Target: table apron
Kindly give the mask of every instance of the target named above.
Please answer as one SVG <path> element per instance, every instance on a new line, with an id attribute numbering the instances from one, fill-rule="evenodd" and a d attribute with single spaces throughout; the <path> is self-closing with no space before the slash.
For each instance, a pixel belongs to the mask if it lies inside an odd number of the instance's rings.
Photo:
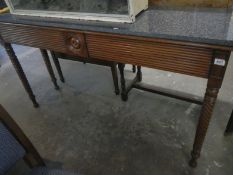
<path id="1" fill-rule="evenodd" d="M 2 23 L 0 26 L 0 34 L 5 42 L 12 43 L 45 49 L 51 50 L 71 55 L 75 55 L 83 57 L 89 57 L 102 60 L 119 62 L 124 63 L 137 65 L 152 68 L 168 71 L 189 75 L 205 78 L 208 78 L 210 67 L 213 57 L 213 49 L 200 46 L 194 46 L 171 42 L 164 43 L 151 40 L 144 40 L 139 37 L 121 37 L 121 35 L 101 34 L 93 32 L 92 33 L 84 31 L 77 31 L 68 29 L 64 29 L 43 27 L 38 27 L 27 25 L 6 24 Z M 70 45 L 69 41 L 73 36 L 81 40 L 81 50 L 74 50 Z"/>

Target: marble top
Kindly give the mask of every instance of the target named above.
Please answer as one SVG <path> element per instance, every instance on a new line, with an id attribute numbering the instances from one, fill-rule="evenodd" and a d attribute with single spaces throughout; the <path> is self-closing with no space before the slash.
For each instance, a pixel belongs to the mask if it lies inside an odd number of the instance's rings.
<path id="1" fill-rule="evenodd" d="M 8 14 L 0 15 L 0 22 L 22 24 L 26 24 L 40 26 L 57 27 L 89 31 L 113 33 L 117 34 L 158 38 L 199 43 L 210 44 L 233 47 L 233 27 L 232 10 L 228 9 L 193 8 L 173 9 L 150 8 L 138 16 L 135 23 L 131 24 L 91 21 L 86 21 L 66 19 L 61 19 L 38 17 L 20 16 Z"/>

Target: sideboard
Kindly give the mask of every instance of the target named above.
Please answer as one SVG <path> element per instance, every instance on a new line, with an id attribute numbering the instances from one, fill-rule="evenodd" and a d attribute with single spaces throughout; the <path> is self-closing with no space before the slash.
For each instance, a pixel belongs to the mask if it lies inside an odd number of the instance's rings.
<path id="1" fill-rule="evenodd" d="M 233 24 L 231 18 L 232 13 L 229 9 L 168 9 L 152 8 L 139 16 L 134 24 L 94 22 L 36 17 L 18 16 L 7 14 L 0 16 L 0 29 L 1 43 L 5 48 L 17 72 L 35 107 L 39 106 L 34 95 L 11 44 L 16 44 L 40 48 L 48 69 L 56 86 L 56 84 L 49 60 L 46 50 L 49 50 L 66 54 L 78 56 L 84 59 L 89 58 L 118 62 L 119 65 L 126 64 L 130 64 L 179 73 L 192 76 L 204 78 L 208 80 L 205 96 L 202 101 L 191 100 L 203 106 L 200 115 L 193 146 L 192 157 L 189 166 L 196 167 L 197 163 L 209 124 L 216 101 L 218 93 L 223 81 L 224 76 L 233 46 Z M 122 80 L 122 93 L 126 93 L 124 82 Z M 180 97 L 180 99 L 188 100 L 188 97 Z M 173 96 L 178 98 L 178 95 Z"/>

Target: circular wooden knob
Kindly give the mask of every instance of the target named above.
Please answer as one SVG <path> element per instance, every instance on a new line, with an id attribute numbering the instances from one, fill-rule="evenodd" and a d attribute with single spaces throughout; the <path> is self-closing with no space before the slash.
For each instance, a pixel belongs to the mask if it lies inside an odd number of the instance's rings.
<path id="1" fill-rule="evenodd" d="M 80 49 L 81 48 L 81 44 L 79 39 L 77 38 L 71 38 L 71 43 L 72 47 L 76 49 Z"/>

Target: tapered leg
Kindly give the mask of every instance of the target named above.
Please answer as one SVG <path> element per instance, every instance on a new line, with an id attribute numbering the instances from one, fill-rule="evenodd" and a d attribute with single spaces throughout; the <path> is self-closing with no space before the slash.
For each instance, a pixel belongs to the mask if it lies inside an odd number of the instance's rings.
<path id="1" fill-rule="evenodd" d="M 32 90 L 26 76 L 18 59 L 11 45 L 12 44 L 7 43 L 3 43 L 3 45 L 13 65 L 22 83 L 30 98 L 33 103 L 33 104 L 35 108 L 39 107 L 39 105 L 36 100 Z"/>
<path id="2" fill-rule="evenodd" d="M 61 68 L 59 60 L 56 56 L 54 52 L 52 51 L 50 52 L 55 65 L 58 73 L 61 81 L 64 83 L 65 81 Z"/>
<path id="3" fill-rule="evenodd" d="M 132 70 L 134 74 L 136 71 L 136 66 L 134 65 L 132 65 Z"/>
<path id="4" fill-rule="evenodd" d="M 54 85 L 56 90 L 60 89 L 59 88 L 59 85 L 58 87 L 54 72 L 53 71 L 50 60 L 49 61 L 49 57 L 47 51 L 43 49 L 39 49 L 41 50 L 41 53 L 43 57 L 45 64 L 50 75 L 52 81 Z"/>
<path id="5" fill-rule="evenodd" d="M 142 80 L 142 75 L 141 66 L 137 66 L 137 73 L 138 81 L 141 82 Z"/>
<path id="6" fill-rule="evenodd" d="M 193 147 L 193 150 L 191 154 L 192 156 L 192 158 L 190 162 L 190 166 L 195 167 L 197 166 L 197 160 L 200 156 L 201 149 L 204 141 L 205 137 L 209 124 L 212 114 L 213 110 L 216 100 L 218 92 L 218 89 L 213 89 L 215 88 L 208 87 L 206 92 L 204 102 L 199 120 L 196 133 L 195 139 Z"/>
<path id="7" fill-rule="evenodd" d="M 117 65 L 118 64 L 114 63 L 111 65 L 111 70 L 114 84 L 115 90 L 116 95 L 119 95 L 120 92 L 119 87 L 118 80 Z"/>
<path id="8" fill-rule="evenodd" d="M 128 95 L 126 91 L 126 85 L 124 73 L 125 64 L 119 63 L 118 66 L 120 72 L 121 80 L 121 96 L 123 101 L 127 101 L 128 99 Z"/>
<path id="9" fill-rule="evenodd" d="M 215 50 L 214 55 L 213 62 L 211 66 L 211 71 L 210 69 L 206 93 L 205 94 L 204 101 L 199 119 L 194 143 L 193 148 L 193 150 L 191 154 L 192 155 L 192 159 L 190 161 L 190 166 L 192 167 L 196 167 L 197 165 L 197 160 L 200 156 L 201 151 L 202 147 L 206 134 L 209 124 L 213 111 L 216 101 L 219 90 L 221 87 L 226 68 L 230 54 L 230 52 L 216 51 Z"/>

